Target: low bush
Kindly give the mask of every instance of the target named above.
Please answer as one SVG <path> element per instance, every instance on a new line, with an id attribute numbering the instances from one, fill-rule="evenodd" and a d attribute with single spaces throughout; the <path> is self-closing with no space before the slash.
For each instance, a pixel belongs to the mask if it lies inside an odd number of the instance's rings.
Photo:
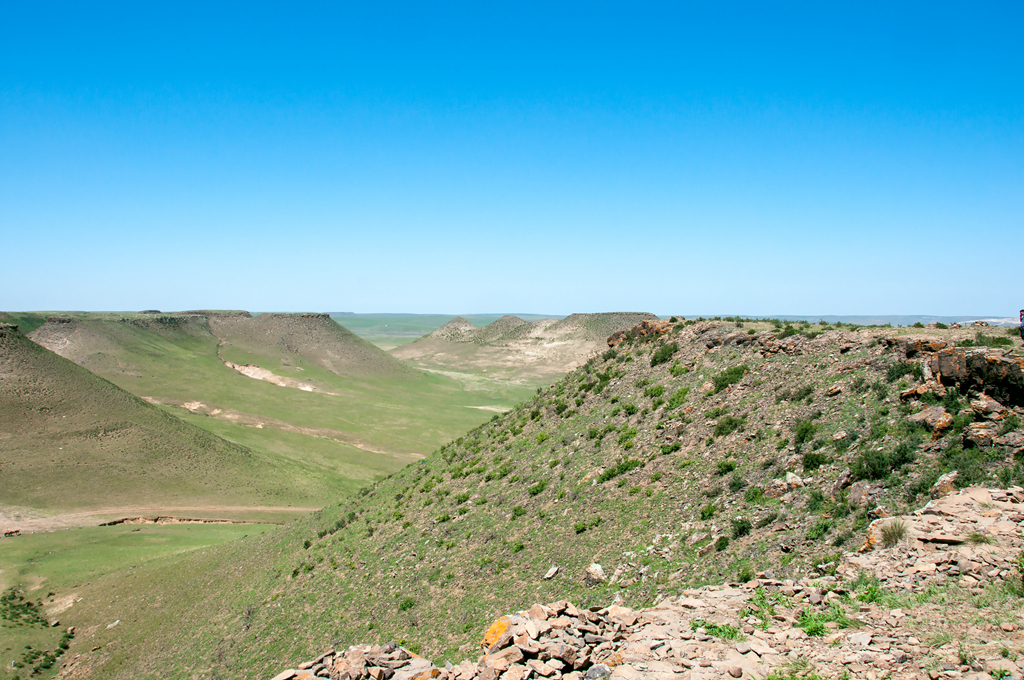
<path id="1" fill-rule="evenodd" d="M 745 518 L 732 520 L 732 533 L 734 540 L 748 535 L 753 527 L 751 521 Z"/>
<path id="2" fill-rule="evenodd" d="M 734 493 L 738 492 L 743 489 L 747 485 L 744 479 L 739 473 L 734 473 L 730 478 L 728 484 L 730 491 Z"/>
<path id="3" fill-rule="evenodd" d="M 716 506 L 712 502 L 703 507 L 700 511 L 700 519 L 704 521 L 711 520 L 709 519 L 713 518 L 717 510 Z"/>
<path id="4" fill-rule="evenodd" d="M 716 471 L 719 476 L 723 476 L 728 474 L 732 472 L 736 469 L 736 463 L 731 460 L 722 460 L 717 463 L 716 467 Z"/>
<path id="5" fill-rule="evenodd" d="M 816 452 L 804 452 L 802 459 L 802 464 L 805 471 L 811 471 L 816 470 L 823 465 L 828 462 L 828 457 L 822 453 Z"/>
<path id="6" fill-rule="evenodd" d="M 818 540 L 827 534 L 833 527 L 833 522 L 830 518 L 820 517 L 813 527 L 807 532 L 807 538 L 810 540 Z"/>
<path id="7" fill-rule="evenodd" d="M 713 376 L 712 381 L 714 385 L 714 393 L 716 394 L 724 390 L 728 387 L 741 381 L 743 377 L 748 370 L 748 366 L 744 364 L 729 368 L 724 371 Z"/>
<path id="8" fill-rule="evenodd" d="M 644 464 L 641 460 L 625 458 L 607 469 L 598 477 L 599 483 L 603 483 L 628 472 Z"/>
<path id="9" fill-rule="evenodd" d="M 888 366 L 886 370 L 886 378 L 889 383 L 893 383 L 907 375 L 911 375 L 919 380 L 923 380 L 923 371 L 919 362 L 898 361 Z"/>
<path id="10" fill-rule="evenodd" d="M 653 354 L 650 362 L 650 366 L 654 367 L 668 362 L 679 349 L 677 344 L 675 342 L 663 345 L 656 350 Z"/>
<path id="11" fill-rule="evenodd" d="M 732 433 L 742 428 L 746 422 L 745 418 L 730 416 L 724 416 L 718 420 L 713 433 L 714 437 L 721 437 Z"/>
<path id="12" fill-rule="evenodd" d="M 806 419 L 797 421 L 793 429 L 794 432 L 792 442 L 794 446 L 798 449 L 805 443 L 813 438 L 816 429 L 814 423 Z"/>

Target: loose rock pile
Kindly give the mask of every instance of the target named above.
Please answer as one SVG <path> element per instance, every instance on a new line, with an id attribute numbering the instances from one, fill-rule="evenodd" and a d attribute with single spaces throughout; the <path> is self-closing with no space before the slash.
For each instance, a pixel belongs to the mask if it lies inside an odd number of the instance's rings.
<path id="1" fill-rule="evenodd" d="M 485 633 L 478 659 L 440 667 L 398 645 L 356 645 L 342 651 L 331 651 L 275 676 L 273 680 L 328 678 L 336 680 L 584 680 L 636 680 L 645 676 L 661 680 L 710 680 L 714 678 L 754 678 L 812 672 L 823 678 L 847 677 L 934 680 L 950 677 L 989 680 L 996 677 L 1021 680 L 1022 667 L 990 645 L 989 654 L 966 655 L 951 643 L 935 648 L 921 641 L 921 611 L 888 608 L 879 603 L 846 599 L 850 583 L 867 572 L 897 591 L 917 592 L 951 579 L 975 592 L 996 581 L 1022 578 L 1014 561 L 1024 547 L 1024 488 L 1006 490 L 971 488 L 932 501 L 909 516 L 877 520 L 871 527 L 865 552 L 845 554 L 834 576 L 781 581 L 761 575 L 748 583 L 690 589 L 649 609 L 634 610 L 618 605 L 581 609 L 566 601 L 538 605 L 495 621 Z M 1019 622 L 992 623 L 986 635 L 1007 649 L 1024 649 L 1023 618 L 1018 612 Z M 887 521 L 903 523 L 905 536 L 893 547 L 881 548 L 880 530 Z M 927 612 L 926 619 L 945 615 Z"/>
<path id="2" fill-rule="evenodd" d="M 890 588 L 919 591 L 934 582 L 955 576 L 967 588 L 980 588 L 994 581 L 1018 578 L 1013 562 L 1024 547 L 1024 489 L 1013 487 L 1008 490 L 972 488 L 931 501 L 924 507 L 905 517 L 875 520 L 869 528 L 866 548 L 883 546 L 882 529 L 888 524 L 902 524 L 906 536 L 890 549 L 864 551 L 860 554 L 846 554 L 839 569 L 839 575 L 854 576 L 861 571 L 870 572 Z M 940 488 L 953 480 L 940 480 Z"/>

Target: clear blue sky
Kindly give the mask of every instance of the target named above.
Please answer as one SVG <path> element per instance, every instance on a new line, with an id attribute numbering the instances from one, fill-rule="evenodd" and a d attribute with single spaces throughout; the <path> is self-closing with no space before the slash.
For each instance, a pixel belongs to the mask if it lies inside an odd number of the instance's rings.
<path id="1" fill-rule="evenodd" d="M 54 3 L 0 1 L 0 231 L 4 268 L 0 309 L 147 309 L 227 308 L 377 312 L 569 312 L 630 309 L 661 313 L 1014 315 L 1024 304 L 1024 3 L 1002 3 L 463 3 Z"/>

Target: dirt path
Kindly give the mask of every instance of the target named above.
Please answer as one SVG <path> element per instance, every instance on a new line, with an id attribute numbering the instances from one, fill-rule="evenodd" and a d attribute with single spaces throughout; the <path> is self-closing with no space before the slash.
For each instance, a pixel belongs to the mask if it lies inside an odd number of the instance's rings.
<path id="1" fill-rule="evenodd" d="M 296 516 L 319 510 L 319 507 L 274 506 L 231 506 L 199 505 L 195 506 L 153 506 L 147 507 L 135 506 L 101 509 L 52 515 L 33 510 L 0 507 L 0 532 L 19 531 L 23 534 L 45 532 L 87 526 L 96 526 L 107 521 L 131 517 L 184 516 L 195 518 L 198 514 L 203 519 L 236 519 L 259 520 L 259 513 L 287 513 Z"/>

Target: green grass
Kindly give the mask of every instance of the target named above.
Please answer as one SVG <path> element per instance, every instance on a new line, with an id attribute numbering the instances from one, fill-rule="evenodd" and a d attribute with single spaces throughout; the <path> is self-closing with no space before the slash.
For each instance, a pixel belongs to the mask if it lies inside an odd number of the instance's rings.
<path id="1" fill-rule="evenodd" d="M 257 537 L 275 526 L 253 524 L 188 524 L 184 525 L 123 525 L 40 533 L 5 539 L 0 546 L 0 589 L 9 601 L 13 596 L 32 607 L 31 616 L 0 616 L 0 653 L 6 666 L 22 658 L 27 646 L 40 652 L 56 653 L 69 619 L 74 620 L 75 610 L 89 596 L 87 590 L 91 582 L 115 575 L 122 582 L 140 566 L 182 556 L 249 536 Z M 18 675 L 3 677 L 27 677 L 38 661 L 18 670 Z M 48 677 L 61 666 L 58 662 L 52 670 L 31 677 Z M 49 620 L 61 620 L 61 627 L 49 627 Z M 65 610 L 57 613 L 54 606 L 59 606 Z"/>

